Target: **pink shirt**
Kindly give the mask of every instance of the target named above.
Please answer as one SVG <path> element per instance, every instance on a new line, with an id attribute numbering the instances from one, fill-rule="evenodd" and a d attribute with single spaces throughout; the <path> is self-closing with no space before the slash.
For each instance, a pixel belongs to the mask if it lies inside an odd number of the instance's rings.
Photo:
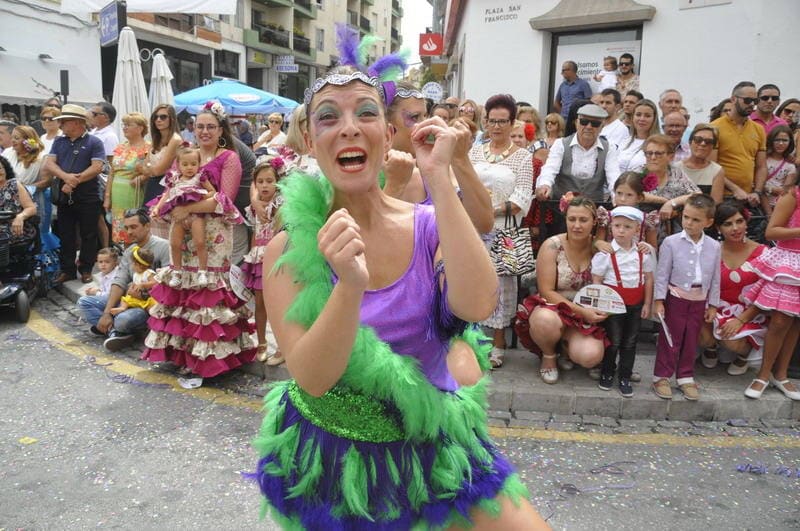
<path id="1" fill-rule="evenodd" d="M 748 117 L 753 121 L 757 123 L 763 127 L 767 136 L 771 131 L 772 129 L 780 125 L 788 126 L 788 123 L 784 120 L 772 114 L 772 119 L 768 122 L 766 122 L 759 117 L 759 116 L 756 110 Z"/>

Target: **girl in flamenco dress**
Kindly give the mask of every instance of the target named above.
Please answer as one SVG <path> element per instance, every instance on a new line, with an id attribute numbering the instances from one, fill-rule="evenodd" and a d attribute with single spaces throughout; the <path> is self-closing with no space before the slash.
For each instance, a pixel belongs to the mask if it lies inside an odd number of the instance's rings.
<path id="1" fill-rule="evenodd" d="M 766 250 L 750 264 L 760 279 L 742 294 L 743 300 L 771 313 L 764 344 L 762 364 L 757 376 L 744 392 L 747 397 L 758 399 L 770 384 L 792 400 L 800 400 L 800 392 L 795 384 L 787 378 L 788 368 L 800 334 L 800 255 L 800 187 L 795 186 L 788 192 L 781 196 L 771 217 L 765 234 L 766 238 L 777 242 L 775 247 Z"/>
<path id="2" fill-rule="evenodd" d="M 281 157 L 264 156 L 259 158 L 253 173 L 253 185 L 258 198 L 264 205 L 264 216 L 259 216 L 255 208 L 251 205 L 247 207 L 245 214 L 253 229 L 251 249 L 244 257 L 242 267 L 245 287 L 253 291 L 256 306 L 255 313 L 255 320 L 258 342 L 257 359 L 271 366 L 276 366 L 284 363 L 284 357 L 278 349 L 268 357 L 266 338 L 267 315 L 263 297 L 262 263 L 265 249 L 277 231 L 277 216 L 279 207 L 283 202 L 283 198 L 276 186 L 285 173 L 286 165 Z"/>

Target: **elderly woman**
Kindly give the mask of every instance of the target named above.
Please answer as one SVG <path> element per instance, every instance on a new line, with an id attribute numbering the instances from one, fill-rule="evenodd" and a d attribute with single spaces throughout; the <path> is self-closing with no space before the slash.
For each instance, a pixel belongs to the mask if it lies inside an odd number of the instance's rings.
<path id="1" fill-rule="evenodd" d="M 172 208 L 171 212 L 172 224 L 179 223 L 193 214 L 205 215 L 208 283 L 200 284 L 197 273 L 199 261 L 194 242 L 187 230 L 182 256 L 183 272 L 177 287 L 170 287 L 175 270 L 165 267 L 155 276 L 159 283 L 150 293 L 157 303 L 150 310 L 150 332 L 146 339 L 142 359 L 152 362 L 171 362 L 181 368 L 181 373 L 195 375 L 184 383 L 190 387 L 199 386 L 203 377 L 213 377 L 253 361 L 257 348 L 251 336 L 255 328 L 248 321 L 251 315 L 244 301 L 233 293 L 230 280 L 230 259 L 233 242 L 232 220 L 239 215 L 232 201 L 238 191 L 242 174 L 242 166 L 234 146 L 229 122 L 220 103 L 213 103 L 197 114 L 195 129 L 201 162 L 200 170 L 205 172 L 216 193 L 200 201 Z"/>
<path id="2" fill-rule="evenodd" d="M 710 160 L 710 155 L 716 147 L 718 139 L 718 133 L 715 127 L 706 123 L 699 123 L 694 128 L 690 136 L 690 156 L 677 164 L 678 168 L 682 170 L 690 180 L 699 186 L 711 187 L 716 180 L 724 184 L 724 170 L 718 163 Z M 712 190 L 712 195 L 717 203 L 721 202 L 722 194 L 720 189 L 717 197 Z"/>
<path id="3" fill-rule="evenodd" d="M 473 322 L 485 318 L 493 309 L 496 293 L 495 273 L 478 236 L 451 183 L 448 169 L 456 142 L 456 133 L 437 117 L 416 123 L 411 134 L 417 163 L 431 194 L 433 206 L 415 205 L 386 196 L 377 182 L 393 133 L 386 120 L 381 81 L 353 68 L 339 67 L 314 83 L 306 98 L 310 119 L 308 142 L 325 178 L 291 177 L 284 186 L 285 203 L 281 210 L 288 229 L 274 238 L 266 249 L 264 294 L 268 315 L 279 316 L 271 324 L 293 380 L 277 385 L 266 399 L 266 415 L 256 447 L 261 457 L 255 476 L 274 515 L 285 525 L 299 528 L 366 529 L 446 528 L 466 524 L 477 530 L 547 528 L 525 498 L 525 488 L 485 434 L 486 418 L 476 400 L 483 397 L 482 385 L 460 389 L 448 372 L 445 359 L 451 332 L 446 315 Z"/>
<path id="4" fill-rule="evenodd" d="M 720 302 L 713 325 L 705 324 L 700 335 L 700 345 L 705 347 L 701 360 L 705 368 L 714 368 L 719 361 L 730 362 L 727 370 L 730 375 L 740 375 L 746 373 L 749 365 L 756 365 L 761 361 L 768 316 L 755 305 L 748 305 L 741 302 L 740 295 L 746 288 L 757 281 L 759 277 L 750 267 L 750 262 L 760 256 L 767 247 L 747 238 L 747 220 L 749 213 L 742 201 L 728 200 L 717 206 L 715 214 L 715 225 L 722 239 L 720 270 Z M 726 349 L 718 354 L 717 345 Z M 724 353 L 728 355 L 727 359 L 721 358 Z M 731 360 L 730 353 L 737 357 Z"/>
<path id="5" fill-rule="evenodd" d="M 285 145 L 286 141 L 286 134 L 282 132 L 283 116 L 279 113 L 275 112 L 270 114 L 267 119 L 268 129 L 261 135 L 253 146 L 254 151 L 263 146 L 269 148 L 276 148 Z"/>
<path id="6" fill-rule="evenodd" d="M 645 140 L 654 135 L 659 133 L 658 114 L 655 103 L 644 98 L 635 105 L 632 118 L 633 124 L 630 128 L 631 137 L 627 144 L 619 146 L 620 150 L 618 157 L 620 172 L 631 171 L 641 171 L 647 164 L 644 148 Z"/>
<path id="7" fill-rule="evenodd" d="M 511 141 L 511 133 L 516 116 L 516 103 L 510 95 L 501 94 L 490 97 L 485 104 L 489 142 L 473 147 L 468 155 L 481 181 L 489 191 L 494 212 L 494 229 L 503 228 L 507 216 L 513 216 L 519 224 L 530 208 L 533 192 L 533 167 L 531 154 L 525 149 L 519 147 Z M 505 329 L 510 325 L 516 310 L 517 294 L 517 278 L 503 275 L 500 279 L 500 294 L 498 304 L 493 314 L 480 324 L 493 330 L 493 347 L 490 359 L 492 366 L 497 368 L 502 365 L 506 347 Z M 485 236 L 485 242 L 490 249 L 495 236 L 495 230 Z"/>
<path id="8" fill-rule="evenodd" d="M 9 161 L 0 155 L 0 210 L 15 212 L 15 216 L 11 222 L 4 221 L 0 223 L 0 237 L 6 238 L 12 243 L 34 237 L 36 231 L 35 226 L 28 220 L 37 213 L 36 206 L 25 187 L 15 179 L 14 171 Z"/>
<path id="9" fill-rule="evenodd" d="M 57 120 L 54 120 L 55 117 L 60 115 L 61 111 L 58 107 L 45 106 L 40 113 L 40 117 L 45 133 L 41 135 L 40 139 L 44 147 L 43 151 L 46 155 L 51 149 L 56 137 L 62 135 Z"/>
<path id="10" fill-rule="evenodd" d="M 606 314 L 574 303 L 573 299 L 578 290 L 591 282 L 591 259 L 594 252 L 593 243 L 593 229 L 596 222 L 596 206 L 590 199 L 578 195 L 567 204 L 565 215 L 566 233 L 551 236 L 539 248 L 536 265 L 538 294 L 527 297 L 517 315 L 516 332 L 524 346 L 541 357 L 540 376 L 545 383 L 553 384 L 558 381 L 557 351 L 562 355 L 561 367 L 571 369 L 573 362 L 590 369 L 598 365 L 603 358 L 606 341 L 605 331 L 600 324 L 606 318 Z"/>
<path id="11" fill-rule="evenodd" d="M 645 194 L 645 202 L 661 205 L 660 216 L 662 222 L 659 226 L 659 243 L 667 234 L 668 221 L 676 215 L 676 210 L 684 205 L 686 201 L 692 194 L 701 192 L 699 187 L 687 177 L 679 167 L 671 163 L 675 148 L 671 138 L 665 135 L 657 134 L 649 137 L 643 144 L 643 152 L 646 158 L 646 167 L 647 177 L 655 177 L 656 188 Z"/>
<path id="12" fill-rule="evenodd" d="M 124 211 L 137 208 L 143 203 L 148 178 L 144 175 L 137 174 L 136 170 L 147 158 L 150 145 L 144 138 L 148 131 L 147 119 L 141 113 L 133 112 L 122 117 L 122 130 L 125 140 L 114 149 L 111 164 L 111 170 L 105 190 L 103 207 L 111 216 L 111 238 L 114 243 L 131 244 L 130 236 L 124 226 Z"/>

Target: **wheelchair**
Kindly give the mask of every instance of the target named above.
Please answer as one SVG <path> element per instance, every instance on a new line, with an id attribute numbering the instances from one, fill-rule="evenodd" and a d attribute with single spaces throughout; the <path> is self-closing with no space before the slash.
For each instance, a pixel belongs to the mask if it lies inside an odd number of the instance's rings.
<path id="1" fill-rule="evenodd" d="M 25 221 L 36 227 L 35 235 L 13 242 L 8 235 L 0 235 L 0 308 L 12 308 L 16 319 L 22 323 L 26 323 L 30 316 L 31 306 L 36 297 L 44 295 L 48 288 L 45 272 L 45 265 L 42 261 L 39 222 L 38 216 L 34 216 Z M 14 211 L 0 211 L 0 223 L 11 223 L 16 215 Z"/>

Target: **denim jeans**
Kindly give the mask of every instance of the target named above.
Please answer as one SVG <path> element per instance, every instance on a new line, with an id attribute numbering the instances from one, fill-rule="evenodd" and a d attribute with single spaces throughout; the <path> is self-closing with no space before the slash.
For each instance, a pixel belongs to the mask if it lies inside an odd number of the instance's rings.
<path id="1" fill-rule="evenodd" d="M 149 316 L 147 312 L 140 308 L 131 308 L 115 316 L 112 329 L 117 332 L 123 334 L 131 334 L 146 327 L 147 320 Z M 77 302 L 78 307 L 84 318 L 91 326 L 96 326 L 105 309 L 108 299 L 107 295 L 87 295 L 79 298 Z"/>
<path id="2" fill-rule="evenodd" d="M 619 354 L 619 378 L 630 378 L 634 365 L 636 350 L 636 345 L 641 323 L 641 316 L 642 304 L 632 306 L 626 306 L 626 313 L 611 315 L 603 322 L 610 344 L 605 350 L 602 366 L 602 374 L 607 375 L 613 375 L 616 370 L 616 359 Z"/>

